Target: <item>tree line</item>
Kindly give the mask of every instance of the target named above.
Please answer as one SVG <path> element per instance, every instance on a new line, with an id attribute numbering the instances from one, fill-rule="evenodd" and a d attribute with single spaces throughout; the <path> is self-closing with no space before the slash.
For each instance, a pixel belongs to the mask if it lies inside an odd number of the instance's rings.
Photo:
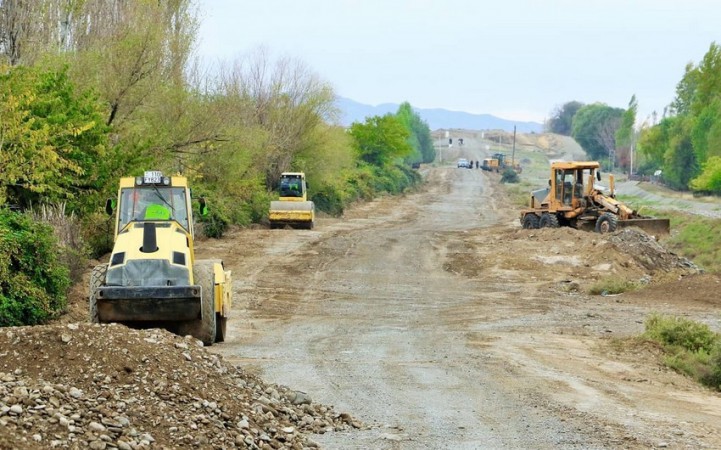
<path id="1" fill-rule="evenodd" d="M 33 233 L 46 233 L 47 229 L 31 224 L 42 219 L 36 213 L 29 222 L 9 218 L 13 210 L 30 211 L 42 205 L 56 205 L 75 224 L 82 239 L 63 251 L 74 256 L 47 261 L 61 266 L 81 255 L 97 257 L 112 248 L 109 219 L 101 209 L 105 199 L 116 196 L 118 179 L 152 169 L 187 176 L 195 194 L 204 196 L 212 206 L 205 229 L 217 237 L 229 223 L 242 226 L 264 221 L 282 171 L 305 171 L 312 187 L 310 194 L 319 210 L 339 216 L 350 203 L 386 192 L 399 193 L 420 182 L 420 176 L 410 168 L 413 163 L 434 161 L 435 155 L 429 128 L 407 102 L 394 114 L 369 118 L 346 129 L 338 125 L 332 86 L 301 61 L 290 57 L 274 57 L 264 48 L 211 69 L 192 57 L 199 23 L 197 6 L 190 0 L 0 0 L 0 216 L 0 266 L 0 310 L 0 324 L 17 323 L 22 314 L 3 307 L 11 297 L 16 306 L 29 296 L 31 284 L 15 290 L 7 275 L 28 265 L 26 254 L 18 249 L 31 242 Z M 61 277 L 63 270 L 50 270 Z M 24 233 L 11 232 L 20 226 Z M 29 314 L 22 317 L 48 317 Z"/>
<path id="2" fill-rule="evenodd" d="M 588 105 L 575 101 L 568 102 L 554 110 L 546 124 L 546 130 L 574 137 L 591 158 L 597 159 L 615 167 L 641 175 L 661 174 L 660 179 L 671 188 L 678 190 L 689 190 L 700 193 L 721 194 L 721 47 L 713 42 L 700 62 L 687 64 L 684 75 L 677 85 L 675 98 L 664 110 L 660 118 L 655 111 L 649 121 L 635 127 L 637 104 L 635 96 L 631 98 L 627 109 L 611 107 L 602 103 Z"/>

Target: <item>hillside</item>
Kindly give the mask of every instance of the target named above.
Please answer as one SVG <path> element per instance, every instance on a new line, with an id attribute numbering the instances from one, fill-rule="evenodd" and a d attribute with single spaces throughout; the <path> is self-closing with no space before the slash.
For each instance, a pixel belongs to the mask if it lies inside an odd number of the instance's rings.
<path id="1" fill-rule="evenodd" d="M 488 114 L 475 114 L 438 108 L 427 109 L 413 107 L 427 123 L 431 129 L 447 129 L 451 128 L 473 130 L 485 130 L 498 129 L 508 131 L 513 131 L 513 127 L 517 126 L 517 131 L 523 133 L 539 133 L 543 131 L 543 124 L 535 122 L 520 122 L 501 118 Z M 386 103 L 374 106 L 360 103 L 343 97 L 338 97 L 335 104 L 341 112 L 340 119 L 341 125 L 348 126 L 355 121 L 363 121 L 365 117 L 397 112 L 399 105 L 392 103 Z"/>

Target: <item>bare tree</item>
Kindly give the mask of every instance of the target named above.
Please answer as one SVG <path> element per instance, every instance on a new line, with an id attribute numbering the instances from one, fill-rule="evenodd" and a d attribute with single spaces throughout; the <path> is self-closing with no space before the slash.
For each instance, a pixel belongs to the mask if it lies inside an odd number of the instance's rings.
<path id="1" fill-rule="evenodd" d="M 27 44 L 29 37 L 32 33 L 32 20 L 34 9 L 32 1 L 26 0 L 0 0 L 0 52 L 5 60 L 11 65 L 16 65 L 20 63 Z"/>
<path id="2" fill-rule="evenodd" d="M 621 123 L 621 117 L 610 117 L 598 126 L 596 139 L 606 151 L 609 156 L 609 160 L 611 167 L 615 166 L 616 158 L 616 133 Z"/>
<path id="3" fill-rule="evenodd" d="M 238 109 L 237 116 L 242 126 L 249 128 L 258 127 L 266 132 L 265 151 L 266 183 L 269 187 L 276 185 L 281 173 L 290 169 L 294 156 L 313 145 L 313 133 L 320 126 L 334 119 L 337 113 L 333 103 L 334 94 L 330 86 L 311 71 L 302 62 L 288 58 L 280 58 L 272 62 L 266 50 L 261 48 L 249 57 L 236 62 L 232 69 L 223 71 L 220 82 L 220 90 L 226 95 L 234 100 Z"/>

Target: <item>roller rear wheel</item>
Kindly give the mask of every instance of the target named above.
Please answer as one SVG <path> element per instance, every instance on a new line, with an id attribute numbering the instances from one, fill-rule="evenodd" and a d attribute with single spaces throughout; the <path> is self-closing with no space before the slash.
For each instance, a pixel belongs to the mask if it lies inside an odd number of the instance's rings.
<path id="1" fill-rule="evenodd" d="M 99 319 L 97 307 L 97 289 L 105 283 L 108 266 L 107 264 L 101 264 L 94 267 L 90 277 L 89 296 L 89 319 L 91 323 L 99 323 Z"/>

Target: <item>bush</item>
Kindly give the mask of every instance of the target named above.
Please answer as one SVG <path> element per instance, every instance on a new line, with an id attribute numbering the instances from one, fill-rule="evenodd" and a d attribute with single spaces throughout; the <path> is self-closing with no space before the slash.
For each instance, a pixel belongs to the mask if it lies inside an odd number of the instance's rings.
<path id="1" fill-rule="evenodd" d="M 81 224 L 77 217 L 73 214 L 66 214 L 66 203 L 62 203 L 55 205 L 43 205 L 39 208 L 33 208 L 30 213 L 35 221 L 45 223 L 51 226 L 60 248 L 59 261 L 69 269 L 70 278 L 72 283 L 80 282 L 84 273 L 86 268 L 89 249 L 84 240 L 82 233 L 77 232 L 81 229 Z"/>
<path id="2" fill-rule="evenodd" d="M 270 202 L 278 199 L 278 194 L 275 192 L 269 192 L 264 190 L 253 191 L 250 201 L 246 205 L 249 221 L 246 223 L 235 221 L 234 222 L 242 225 L 246 225 L 249 223 L 258 223 L 268 218 Z"/>
<path id="3" fill-rule="evenodd" d="M 96 259 L 112 251 L 114 243 L 114 236 L 115 216 L 110 216 L 103 212 L 94 212 L 84 217 L 82 221 L 83 239 L 89 248 L 89 257 Z"/>
<path id="4" fill-rule="evenodd" d="M 609 277 L 598 281 L 589 288 L 589 293 L 593 295 L 612 295 L 634 290 L 638 288 L 638 284 L 636 282 L 619 279 L 615 277 Z"/>
<path id="5" fill-rule="evenodd" d="M 515 170 L 511 168 L 507 168 L 503 171 L 500 182 L 505 183 L 518 183 L 519 181 L 519 177 Z"/>
<path id="6" fill-rule="evenodd" d="M 682 318 L 655 314 L 646 319 L 644 337 L 660 343 L 667 354 L 665 364 L 677 371 L 685 374 L 704 384 L 717 390 L 721 390 L 721 343 L 720 334 L 712 332 L 707 325 Z"/>
<path id="7" fill-rule="evenodd" d="M 645 333 L 646 337 L 658 341 L 667 346 L 677 346 L 684 350 L 695 352 L 702 350 L 709 353 L 717 337 L 715 333 L 711 331 L 707 325 L 699 323 L 683 318 L 654 314 L 647 319 L 645 323 L 646 332 Z"/>
<path id="8" fill-rule="evenodd" d="M 217 239 L 221 238 L 228 227 L 228 220 L 222 212 L 216 209 L 210 209 L 206 216 L 200 216 L 201 232 L 204 236 Z"/>
<path id="9" fill-rule="evenodd" d="M 67 290 L 70 285 L 69 270 L 58 261 L 60 250 L 51 227 L 45 224 L 33 221 L 29 215 L 10 211 L 6 209 L 0 209 L 0 326 L 16 326 L 41 324 L 56 316 L 65 309 L 67 300 Z"/>
<path id="10" fill-rule="evenodd" d="M 326 213 L 332 216 L 338 217 L 342 215 L 344 211 L 344 204 L 342 194 L 338 189 L 331 185 L 324 185 L 319 187 L 314 193 L 311 198 L 318 210 Z"/>

